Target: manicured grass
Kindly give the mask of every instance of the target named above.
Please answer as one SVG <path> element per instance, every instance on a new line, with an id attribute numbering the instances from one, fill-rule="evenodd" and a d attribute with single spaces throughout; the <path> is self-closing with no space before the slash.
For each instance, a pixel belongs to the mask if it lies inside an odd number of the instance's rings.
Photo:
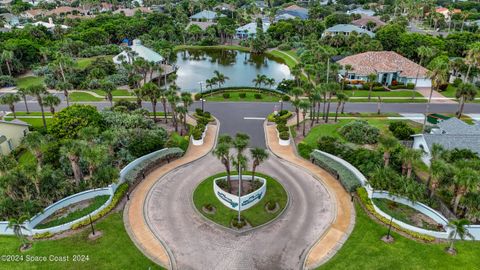
<path id="1" fill-rule="evenodd" d="M 106 55 L 108 56 L 98 56 L 86 58 L 79 58 L 76 60 L 77 66 L 78 68 L 83 69 L 87 68 L 89 65 L 95 61 L 95 59 L 100 58 L 113 58 L 113 56 L 109 55 L 111 56 Z"/>
<path id="2" fill-rule="evenodd" d="M 82 92 L 71 92 L 69 95 L 70 101 L 103 101 L 106 99 L 96 97 L 88 93 Z"/>
<path id="3" fill-rule="evenodd" d="M 26 116 L 40 116 L 42 115 L 41 112 L 32 112 L 28 113 L 23 111 L 19 112 L 17 110 L 16 115 L 17 117 Z M 50 117 L 53 115 L 49 112 L 45 112 L 44 115 L 46 116 L 50 116 Z M 13 114 L 9 114 L 6 118 L 13 117 Z"/>
<path id="4" fill-rule="evenodd" d="M 44 79 L 43 77 L 31 76 L 27 76 L 25 77 L 21 77 L 16 79 L 16 87 L 19 88 L 25 88 L 34 85 L 42 84 L 44 83 Z"/>
<path id="5" fill-rule="evenodd" d="M 122 217 L 122 212 L 118 213 L 113 213 L 104 219 L 94 224 L 96 230 L 102 231 L 103 237 L 93 241 L 88 239 L 89 230 L 75 234 L 67 238 L 56 240 L 35 241 L 32 248 L 24 253 L 19 251 L 20 242 L 16 237 L 10 236 L 0 236 L 0 254 L 19 255 L 23 256 L 24 261 L 16 262 L 10 262 L 0 261 L 0 269 L 60 269 L 162 269 L 144 256 L 136 247 L 130 239 L 125 230 Z M 47 256 L 47 261 L 35 263 L 25 261 L 27 255 L 34 256 Z M 54 262 L 48 260 L 49 255 L 58 256 L 69 256 L 69 262 Z M 88 256 L 88 261 L 78 262 L 73 261 L 73 255 L 83 255 Z"/>
<path id="6" fill-rule="evenodd" d="M 360 206 L 356 203 L 356 211 L 357 215 L 354 230 L 346 242 L 336 255 L 329 261 L 318 269 L 324 270 L 333 269 L 422 269 L 478 269 L 478 259 L 480 255 L 480 243 L 473 241 L 459 241 L 456 245 L 459 253 L 455 256 L 451 256 L 444 252 L 447 243 L 433 244 L 420 243 L 406 238 L 394 232 L 392 234 L 395 239 L 395 243 L 387 244 L 379 239 L 387 233 L 388 228 L 377 223 L 371 220 Z"/>
<path id="7" fill-rule="evenodd" d="M 267 179 L 267 190 L 264 198 L 252 207 L 242 212 L 242 216 L 246 219 L 251 226 L 255 227 L 265 223 L 277 217 L 282 211 L 281 210 L 287 205 L 287 194 L 282 185 L 272 178 L 266 175 L 259 173 L 255 175 Z M 230 227 L 231 220 L 236 217 L 238 212 L 230 209 L 225 206 L 218 200 L 213 191 L 213 179 L 226 175 L 226 173 L 220 173 L 210 177 L 201 182 L 194 192 L 193 196 L 193 200 L 196 208 L 206 217 L 217 223 L 226 227 Z M 265 204 L 269 201 L 275 201 L 280 205 L 280 209 L 274 213 L 268 213 L 265 209 Z M 216 212 L 213 214 L 208 214 L 202 211 L 202 207 L 207 204 L 211 204 L 216 208 Z M 247 174 L 250 172 L 244 172 Z"/>
<path id="8" fill-rule="evenodd" d="M 412 100 L 413 99 L 398 99 L 392 98 L 394 99 L 381 99 L 381 103 L 426 103 L 427 101 L 427 99 L 416 98 Z M 378 101 L 379 100 L 375 97 L 376 98 L 371 97 L 373 98 L 369 101 L 368 98 L 364 98 L 356 99 L 350 98 L 348 102 L 360 102 L 364 103 L 366 102 L 377 103 Z"/>
<path id="9" fill-rule="evenodd" d="M 31 125 L 34 128 L 43 128 L 43 122 L 41 117 L 39 118 L 27 118 L 17 117 L 17 119 L 27 123 Z M 48 127 L 49 124 L 52 120 L 52 118 L 47 118 L 45 119 Z M 5 120 L 10 121 L 11 121 L 15 118 L 5 117 Z"/>
<path id="10" fill-rule="evenodd" d="M 112 91 L 112 96 L 133 96 L 133 92 L 132 94 L 130 91 L 122 89 L 119 89 Z M 94 92 L 99 95 L 104 96 L 107 94 L 104 91 L 100 90 L 94 90 L 91 92 Z"/>
<path id="11" fill-rule="evenodd" d="M 273 57 L 280 58 L 290 69 L 292 68 L 298 64 L 298 61 L 296 61 L 297 58 L 295 54 L 293 52 L 293 55 L 285 51 L 275 50 L 271 50 L 273 51 L 269 51 L 268 50 L 267 55 L 275 56 Z M 293 60 L 292 58 L 293 56 Z"/>
<path id="12" fill-rule="evenodd" d="M 259 93 L 259 92 L 250 90 L 240 91 L 242 90 L 237 90 L 233 91 L 227 91 L 213 94 L 205 97 L 207 101 L 216 102 L 222 101 L 229 102 L 278 102 L 282 98 L 278 95 L 264 92 L 260 92 L 261 95 L 262 99 L 256 99 L 254 95 Z M 230 97 L 226 99 L 222 96 L 225 92 L 229 93 Z M 241 93 L 246 93 L 246 97 L 242 98 L 238 95 Z"/>
<path id="13" fill-rule="evenodd" d="M 456 89 L 457 88 L 452 85 L 448 85 L 447 89 L 445 91 L 439 92 L 441 94 L 446 97 L 456 98 L 455 97 Z"/>
<path id="14" fill-rule="evenodd" d="M 85 216 L 91 213 L 103 205 L 107 201 L 110 196 L 108 195 L 104 195 L 100 196 L 94 197 L 92 202 L 86 207 L 82 209 L 77 210 L 67 214 L 67 216 L 66 216 L 49 221 L 44 223 L 39 224 L 34 228 L 36 229 L 40 229 L 49 228 L 61 225 L 75 220 Z"/>
<path id="15" fill-rule="evenodd" d="M 406 97 L 411 98 L 412 96 L 412 91 L 414 90 L 397 90 L 393 91 L 372 91 L 371 96 L 374 97 L 379 97 L 377 96 L 384 97 Z M 350 90 L 345 90 L 344 92 L 350 97 L 367 97 L 368 99 L 368 90 L 354 90 L 356 91 Z M 422 97 L 421 93 L 415 92 L 415 97 Z"/>

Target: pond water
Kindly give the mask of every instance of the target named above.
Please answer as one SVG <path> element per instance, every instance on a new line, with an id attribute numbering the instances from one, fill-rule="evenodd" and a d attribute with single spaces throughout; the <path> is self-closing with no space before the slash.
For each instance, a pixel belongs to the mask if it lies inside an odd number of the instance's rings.
<path id="1" fill-rule="evenodd" d="M 178 52 L 175 64 L 178 67 L 176 83 L 183 91 L 200 92 L 200 81 L 205 91 L 205 81 L 213 77 L 215 69 L 229 78 L 222 87 L 239 86 L 256 86 L 252 81 L 258 74 L 263 74 L 270 78 L 274 78 L 276 83 L 273 87 L 275 88 L 283 79 L 292 79 L 288 65 L 282 63 L 277 59 L 261 54 L 259 55 L 233 50 L 208 49 L 210 50 L 184 50 Z"/>

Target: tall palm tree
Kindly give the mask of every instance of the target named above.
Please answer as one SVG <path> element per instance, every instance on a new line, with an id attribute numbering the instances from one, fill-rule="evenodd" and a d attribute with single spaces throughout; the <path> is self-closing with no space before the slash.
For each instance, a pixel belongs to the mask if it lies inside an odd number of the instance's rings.
<path id="1" fill-rule="evenodd" d="M 27 100 L 27 97 L 29 94 L 26 88 L 20 88 L 17 90 L 17 94 L 23 99 L 27 114 L 31 113 L 29 111 Z"/>
<path id="2" fill-rule="evenodd" d="M 39 84 L 37 85 L 32 85 L 27 88 L 27 91 L 30 95 L 35 96 L 38 103 L 41 111 L 43 124 L 44 128 L 48 127 L 47 126 L 46 123 L 44 110 L 43 107 L 43 95 L 49 94 L 44 85 Z"/>
<path id="3" fill-rule="evenodd" d="M 429 110 L 433 93 L 434 90 L 438 90 L 440 86 L 447 80 L 449 68 L 449 64 L 448 57 L 444 56 L 438 56 L 431 61 L 428 67 L 429 71 L 428 72 L 430 78 L 432 82 L 428 101 L 426 105 L 423 127 L 422 131 L 425 131 L 427 117 L 429 113 Z"/>
<path id="4" fill-rule="evenodd" d="M 71 83 L 67 82 L 61 82 L 57 84 L 57 87 L 58 91 L 62 91 L 64 95 L 67 104 L 67 108 L 69 105 L 69 90 L 71 90 L 73 89 L 73 85 Z"/>
<path id="5" fill-rule="evenodd" d="M 6 64 L 9 75 L 10 76 L 12 76 L 12 62 L 14 59 L 14 53 L 11 51 L 7 50 L 3 50 L 2 54 L 1 55 L 1 60 Z"/>
<path id="6" fill-rule="evenodd" d="M 164 113 L 164 118 L 166 124 L 168 122 L 167 113 L 167 89 L 165 88 L 160 88 L 160 101 L 162 104 L 163 109 Z"/>
<path id="7" fill-rule="evenodd" d="M 460 99 L 459 108 L 456 114 L 457 114 L 457 118 L 461 118 L 461 117 L 463 113 L 464 107 L 466 101 L 472 101 L 474 100 L 476 95 L 477 95 L 477 90 L 475 86 L 473 84 L 469 83 L 461 83 L 457 88 L 455 93 L 456 97 L 456 98 Z"/>
<path id="8" fill-rule="evenodd" d="M 325 123 L 328 123 L 330 110 L 330 106 L 333 95 L 334 95 L 339 91 L 340 87 L 338 83 L 334 82 L 330 83 L 325 84 L 326 92 L 328 97 L 327 100 L 327 106 L 325 116 Z"/>
<path id="9" fill-rule="evenodd" d="M 222 85 L 225 84 L 226 80 L 230 80 L 228 79 L 230 78 L 221 73 L 217 70 L 215 70 L 214 73 L 214 77 L 215 81 L 218 85 L 218 86 L 220 89 Z"/>
<path id="10" fill-rule="evenodd" d="M 341 92 L 340 92 L 336 94 L 337 100 L 337 106 L 335 112 L 335 117 L 334 121 L 337 122 L 338 117 L 338 113 L 341 106 L 345 103 L 348 98 L 348 97 L 345 93 Z"/>
<path id="11" fill-rule="evenodd" d="M 155 84 L 151 82 L 144 84 L 141 89 L 142 96 L 147 98 L 151 103 L 154 116 L 153 117 L 155 123 L 157 119 L 156 116 L 156 108 L 157 102 L 160 97 L 160 88 Z"/>
<path id="12" fill-rule="evenodd" d="M 473 66 L 478 66 L 480 62 L 480 42 L 475 42 L 471 44 L 467 47 L 469 48 L 466 53 L 465 61 L 468 66 L 467 72 L 465 77 L 464 78 L 464 82 L 468 82 L 470 73 Z"/>
<path id="13" fill-rule="evenodd" d="M 409 148 L 403 148 L 400 155 L 402 162 L 402 175 L 406 175 L 407 178 L 410 178 L 413 170 L 413 164 L 421 158 L 422 154 L 421 150 Z"/>
<path id="14" fill-rule="evenodd" d="M 72 67 L 73 67 L 75 63 L 72 58 L 62 53 L 57 53 L 55 61 L 54 60 L 52 64 L 55 66 L 59 69 L 63 82 L 67 82 L 66 75 L 67 71 Z"/>
<path id="15" fill-rule="evenodd" d="M 302 134 L 305 138 L 306 134 L 306 120 L 307 122 L 306 116 L 310 107 L 310 103 L 309 102 L 305 100 L 301 100 L 299 104 L 298 105 L 299 108 L 301 109 L 303 118 L 303 127 Z"/>
<path id="16" fill-rule="evenodd" d="M 461 219 L 459 220 L 453 220 L 449 222 L 448 227 L 452 229 L 451 230 L 449 234 L 449 239 L 450 243 L 449 247 L 447 251 L 451 253 L 455 252 L 454 244 L 457 238 L 457 236 L 462 240 L 466 239 L 468 237 L 474 240 L 474 236 L 468 231 L 467 226 L 471 223 L 467 220 L 465 219 Z"/>
<path id="17" fill-rule="evenodd" d="M 420 58 L 419 65 L 417 69 L 415 80 L 415 88 L 417 85 L 420 69 L 424 63 L 426 63 L 428 59 L 429 59 L 434 56 L 434 51 L 431 47 L 425 46 L 421 46 L 417 49 L 417 53 Z M 412 89 L 412 101 L 415 97 L 415 90 Z"/>
<path id="18" fill-rule="evenodd" d="M 55 107 L 59 105 L 61 102 L 60 98 L 59 98 L 56 96 L 51 94 L 47 94 L 43 99 L 43 102 L 44 106 L 48 106 L 52 115 L 55 114 Z"/>
<path id="19" fill-rule="evenodd" d="M 265 83 L 267 79 L 267 76 L 263 74 L 258 74 L 255 76 L 257 77 L 252 80 L 252 81 L 255 85 L 255 87 L 259 88 L 259 91 L 261 86 L 261 85 Z"/>
<path id="20" fill-rule="evenodd" d="M 387 136 L 381 136 L 379 140 L 380 144 L 380 148 L 383 152 L 384 167 L 388 167 L 389 165 L 391 154 L 399 145 L 398 141 L 395 137 Z"/>
<path id="21" fill-rule="evenodd" d="M 455 187 L 455 196 L 453 202 L 453 210 L 456 215 L 459 203 L 462 197 L 468 192 L 477 190 L 480 179 L 478 178 L 478 174 L 474 169 L 466 167 L 462 167 L 460 168 L 456 168 L 453 180 Z"/>
<path id="22" fill-rule="evenodd" d="M 140 88 L 136 88 L 134 89 L 133 90 L 133 94 L 135 95 L 136 99 L 136 103 L 138 107 L 138 108 L 142 108 L 142 89 Z"/>
<path id="23" fill-rule="evenodd" d="M 232 138 L 228 135 L 224 134 L 219 136 L 217 145 L 213 151 L 212 154 L 218 158 L 225 167 L 227 175 L 227 180 L 229 188 L 229 192 L 232 193 L 231 172 L 231 162 L 230 151 L 232 144 Z"/>
<path id="24" fill-rule="evenodd" d="M 296 118 L 297 119 L 296 126 L 298 130 L 300 122 L 299 119 L 300 115 L 299 106 L 300 103 L 299 96 L 303 94 L 303 89 L 299 87 L 295 87 L 291 89 L 290 93 L 294 96 L 294 100 L 291 102 L 292 104 L 295 108 Z"/>
<path id="25" fill-rule="evenodd" d="M 173 124 L 175 128 L 175 131 L 178 132 L 177 109 L 177 105 L 180 100 L 180 99 L 177 92 L 178 91 L 170 90 L 167 96 L 167 99 L 170 105 L 171 110 L 172 114 L 172 118 Z"/>
<path id="26" fill-rule="evenodd" d="M 60 153 L 67 158 L 70 162 L 71 168 L 74 175 L 75 184 L 78 186 L 83 179 L 83 174 L 80 165 L 80 159 L 81 151 L 85 146 L 83 142 L 78 140 L 69 140 L 64 143 L 64 144 L 60 149 Z"/>
<path id="27" fill-rule="evenodd" d="M 234 159 L 239 175 L 239 180 L 241 183 L 242 173 L 242 169 L 244 169 L 246 165 L 247 159 L 244 155 L 243 153 L 247 147 L 250 139 L 248 135 L 243 133 L 237 133 L 235 137 L 232 142 L 233 147 L 236 149 L 236 159 Z M 239 184 L 240 189 L 243 190 L 243 184 Z"/>
<path id="28" fill-rule="evenodd" d="M 16 94 L 12 93 L 8 93 L 1 96 L 0 97 L 0 104 L 7 105 L 8 105 L 10 110 L 13 114 L 14 118 L 16 118 L 15 104 L 21 100 L 20 97 Z"/>
<path id="29" fill-rule="evenodd" d="M 179 119 L 182 125 L 183 125 L 183 129 L 181 131 L 181 135 L 183 135 L 183 131 L 187 132 L 188 130 L 186 119 L 187 118 L 188 110 L 185 106 L 181 105 L 182 106 L 177 106 L 176 111 L 179 116 Z"/>
<path id="30" fill-rule="evenodd" d="M 369 88 L 368 99 L 369 102 L 371 99 L 371 94 L 375 83 L 377 79 L 377 74 L 373 73 L 372 73 L 367 76 Z"/>
<path id="31" fill-rule="evenodd" d="M 23 233 L 23 231 L 28 230 L 30 230 L 25 226 L 25 222 L 29 220 L 28 216 L 24 215 L 18 218 L 12 218 L 9 220 L 8 227 L 9 228 L 13 230 L 15 236 L 19 238 L 22 244 L 21 248 L 26 248 L 29 244 L 29 242 L 27 238 Z"/>
<path id="32" fill-rule="evenodd" d="M 103 81 L 102 80 L 100 87 L 105 93 L 106 100 L 107 99 L 110 103 L 112 107 L 113 105 L 113 91 L 116 90 L 116 87 L 114 83 L 110 81 L 105 81 L 107 80 Z"/>
<path id="33" fill-rule="evenodd" d="M 82 160 L 86 161 L 88 164 L 88 171 L 89 173 L 88 178 L 91 178 L 99 166 L 101 166 L 108 158 L 108 150 L 105 146 L 101 145 L 95 145 L 95 147 L 85 147 L 83 148 L 81 153 L 82 157 Z"/>
<path id="34" fill-rule="evenodd" d="M 315 123 L 315 117 L 316 119 L 317 124 L 318 123 L 320 115 L 320 105 L 322 100 L 322 96 L 320 91 L 318 90 L 318 86 L 315 86 L 311 95 L 313 114 L 312 112 L 313 118 L 311 122 L 311 126 L 313 126 L 314 121 Z"/>
<path id="35" fill-rule="evenodd" d="M 269 157 L 269 153 L 264 149 L 260 148 L 252 148 L 254 149 L 250 149 L 251 156 L 253 160 L 252 167 L 252 182 L 255 178 L 255 176 L 256 168 Z"/>

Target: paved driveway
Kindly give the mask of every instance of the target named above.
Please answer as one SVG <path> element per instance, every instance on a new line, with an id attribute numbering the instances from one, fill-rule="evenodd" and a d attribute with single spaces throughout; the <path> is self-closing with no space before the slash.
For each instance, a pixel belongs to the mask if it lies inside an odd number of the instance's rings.
<path id="1" fill-rule="evenodd" d="M 221 172 L 223 168 L 219 161 L 210 154 L 185 167 L 177 169 L 166 175 L 157 182 L 150 192 L 146 200 L 144 209 L 147 222 L 156 236 L 164 241 L 172 256 L 173 265 L 175 269 L 301 269 L 309 249 L 322 234 L 326 231 L 333 219 L 335 208 L 332 198 L 322 183 L 303 170 L 277 158 L 273 154 L 258 170 L 279 179 L 289 193 L 290 205 L 282 216 L 271 224 L 253 231 L 240 235 L 221 228 L 202 218 L 195 210 L 191 200 L 194 189 L 203 179 L 214 173 Z"/>

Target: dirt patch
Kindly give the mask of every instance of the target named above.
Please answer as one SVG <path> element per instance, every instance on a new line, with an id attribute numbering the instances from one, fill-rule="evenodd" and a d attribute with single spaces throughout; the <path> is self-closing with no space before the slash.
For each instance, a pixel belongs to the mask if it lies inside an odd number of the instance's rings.
<path id="1" fill-rule="evenodd" d="M 242 180 L 242 185 L 241 196 L 247 195 L 247 194 L 251 193 L 261 187 L 261 183 L 257 184 L 258 183 L 252 183 L 252 181 L 250 180 Z M 232 190 L 231 194 L 238 196 L 239 183 L 240 182 L 236 180 L 232 180 L 231 183 L 231 190 Z M 230 194 L 230 190 L 225 186 L 218 186 L 224 191 Z"/>
<path id="2" fill-rule="evenodd" d="M 67 216 L 71 213 L 86 208 L 94 202 L 95 198 L 91 198 L 91 199 L 84 200 L 70 205 L 66 207 L 60 209 L 56 211 L 51 215 L 41 222 L 40 224 L 44 224 L 57 219 L 63 218 Z"/>

